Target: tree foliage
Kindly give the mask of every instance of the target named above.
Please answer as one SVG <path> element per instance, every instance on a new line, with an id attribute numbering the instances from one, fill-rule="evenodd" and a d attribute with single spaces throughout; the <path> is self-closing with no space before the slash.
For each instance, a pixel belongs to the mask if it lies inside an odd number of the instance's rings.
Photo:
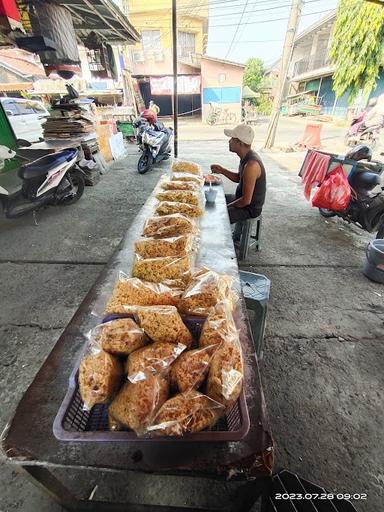
<path id="1" fill-rule="evenodd" d="M 262 60 L 258 58 L 251 58 L 246 61 L 245 66 L 246 66 L 244 72 L 243 84 L 251 88 L 254 92 L 258 92 L 261 87 L 263 79 L 264 73 L 264 65 Z"/>
<path id="2" fill-rule="evenodd" d="M 333 88 L 338 98 L 351 88 L 350 102 L 356 97 L 361 88 L 365 94 L 369 94 L 376 84 L 379 73 L 379 69 L 383 62 L 384 34 L 384 6 L 360 0 L 340 0 L 337 11 L 336 22 L 332 38 L 330 54 L 332 64 L 337 68 L 333 76 Z"/>

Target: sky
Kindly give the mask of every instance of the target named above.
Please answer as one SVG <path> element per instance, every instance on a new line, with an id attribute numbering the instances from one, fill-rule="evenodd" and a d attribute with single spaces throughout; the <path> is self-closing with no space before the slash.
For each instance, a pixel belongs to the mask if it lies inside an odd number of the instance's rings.
<path id="1" fill-rule="evenodd" d="M 250 57 L 260 57 L 267 66 L 276 61 L 281 55 L 290 10 L 291 0 L 209 0 L 210 6 L 210 11 L 207 55 L 243 63 Z M 307 0 L 304 4 L 300 21 L 298 33 L 319 20 L 331 11 L 337 7 L 338 0 Z"/>

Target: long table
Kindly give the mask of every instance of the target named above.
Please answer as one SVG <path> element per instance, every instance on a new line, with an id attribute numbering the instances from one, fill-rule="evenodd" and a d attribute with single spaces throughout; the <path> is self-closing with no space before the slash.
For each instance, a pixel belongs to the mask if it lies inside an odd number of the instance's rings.
<path id="1" fill-rule="evenodd" d="M 145 441 L 125 442 L 60 442 L 54 437 L 52 429 L 53 422 L 67 389 L 69 376 L 84 347 L 86 333 L 101 320 L 95 312 L 100 306 L 100 297 L 106 297 L 112 290 L 120 270 L 129 273 L 133 262 L 133 243 L 140 236 L 144 222 L 152 210 L 155 200 L 151 197 L 142 208 L 118 248 L 61 336 L 18 405 L 15 413 L 2 435 L 2 449 L 8 461 L 24 470 L 42 485 L 62 504 L 70 510 L 118 510 L 110 505 L 105 508 L 97 508 L 96 502 L 81 502 L 75 498 L 77 478 L 64 485 L 57 474 L 63 469 L 83 470 L 106 471 L 150 473 L 154 479 L 158 475 L 174 475 L 176 479 L 182 475 L 223 480 L 233 479 L 243 481 L 235 504 L 228 502 L 228 510 L 249 510 L 269 481 L 273 464 L 273 444 L 262 391 L 258 365 L 242 296 L 238 306 L 244 313 L 238 321 L 244 356 L 244 388 L 250 419 L 250 429 L 244 440 L 233 442 L 208 442 L 198 446 L 194 442 L 182 444 L 168 441 L 146 443 Z M 207 207 L 201 222 L 200 248 L 197 264 L 234 275 L 239 286 L 237 261 L 234 250 L 223 190 L 219 187 L 215 205 Z M 138 506 L 129 510 L 151 511 L 158 510 L 151 505 Z M 161 511 L 178 510 L 172 507 L 158 507 Z"/>

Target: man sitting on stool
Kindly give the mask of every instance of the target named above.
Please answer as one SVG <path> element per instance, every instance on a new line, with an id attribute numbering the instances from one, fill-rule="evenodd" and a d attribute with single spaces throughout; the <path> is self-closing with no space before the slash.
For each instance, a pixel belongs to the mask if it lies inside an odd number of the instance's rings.
<path id="1" fill-rule="evenodd" d="M 241 124 L 232 129 L 225 129 L 224 132 L 226 136 L 230 137 L 229 144 L 229 151 L 237 154 L 240 159 L 239 169 L 238 173 L 228 170 L 217 164 L 210 165 L 213 173 L 221 174 L 225 176 L 233 182 L 238 183 L 235 195 L 231 194 L 226 194 L 227 206 L 231 224 L 258 217 L 261 213 L 265 199 L 266 189 L 266 176 L 264 166 L 259 156 L 250 148 L 254 138 L 254 131 L 250 125 Z M 239 238 L 240 233 L 235 233 L 235 237 Z"/>

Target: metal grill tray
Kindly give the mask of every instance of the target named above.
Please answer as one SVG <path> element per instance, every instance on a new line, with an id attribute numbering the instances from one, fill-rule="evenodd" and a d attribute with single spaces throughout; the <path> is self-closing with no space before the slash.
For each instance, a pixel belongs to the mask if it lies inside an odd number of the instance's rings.
<path id="1" fill-rule="evenodd" d="M 83 402 L 80 396 L 78 384 L 78 363 L 75 367 L 70 377 L 68 390 L 54 421 L 53 432 L 57 440 L 64 441 L 101 442 L 125 441 L 133 442 L 137 441 L 142 442 L 194 442 L 237 441 L 243 439 L 248 433 L 250 426 L 249 416 L 245 397 L 244 386 L 239 398 L 225 416 L 216 423 L 212 430 L 188 434 L 182 437 L 138 437 L 134 431 L 110 431 L 108 427 L 108 404 L 99 404 L 93 407 L 91 411 L 83 411 Z M 193 336 L 195 345 L 199 337 L 204 320 L 203 318 L 183 315 L 183 320 Z M 132 317 L 132 315 L 109 315 L 102 322 L 124 317 Z"/>

